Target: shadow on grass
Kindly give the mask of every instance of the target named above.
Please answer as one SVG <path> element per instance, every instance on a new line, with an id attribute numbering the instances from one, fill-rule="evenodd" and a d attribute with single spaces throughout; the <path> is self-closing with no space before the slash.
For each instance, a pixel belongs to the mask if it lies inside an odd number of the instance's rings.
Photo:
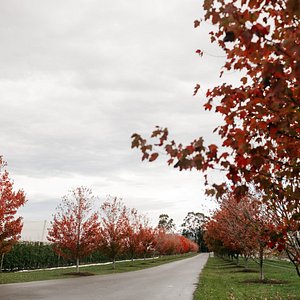
<path id="1" fill-rule="evenodd" d="M 284 284 L 288 284 L 289 282 L 285 280 L 266 279 L 262 280 L 258 279 L 249 279 L 247 280 L 241 281 L 241 283 L 245 283 L 262 284 L 279 285 Z"/>
<path id="2" fill-rule="evenodd" d="M 232 271 L 235 273 L 258 273 L 259 271 L 258 270 L 250 269 L 244 269 L 240 270 Z"/>
<path id="3" fill-rule="evenodd" d="M 231 263 L 227 263 L 223 264 L 212 264 L 208 267 L 213 268 L 220 268 L 230 266 L 234 264 Z"/>
<path id="4" fill-rule="evenodd" d="M 240 268 L 244 268 L 244 267 L 239 265 L 233 264 L 225 264 L 221 265 L 209 266 L 209 268 L 214 269 L 231 269 L 235 268 L 239 269 Z"/>
<path id="5" fill-rule="evenodd" d="M 142 269 L 146 268 L 145 267 L 141 265 L 130 265 L 132 266 L 128 266 L 128 268 L 133 268 L 137 270 Z"/>
<path id="6" fill-rule="evenodd" d="M 70 275 L 78 277 L 88 276 L 92 276 L 96 274 L 88 272 L 87 272 L 68 272 L 70 273 L 65 273 L 62 275 Z"/>

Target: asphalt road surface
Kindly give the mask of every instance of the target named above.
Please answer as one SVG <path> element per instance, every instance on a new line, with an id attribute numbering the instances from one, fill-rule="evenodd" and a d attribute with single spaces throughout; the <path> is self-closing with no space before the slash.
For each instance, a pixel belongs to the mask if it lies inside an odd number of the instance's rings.
<path id="1" fill-rule="evenodd" d="M 78 278 L 22 283 L 0 285 L 0 300 L 34 300 L 38 299 L 49 300 L 118 300 L 189 300 L 193 299 L 193 293 L 197 286 L 199 275 L 208 258 L 208 253 L 203 253 L 191 258 L 186 259 L 143 270 L 124 273 L 105 275 L 82 277 Z"/>

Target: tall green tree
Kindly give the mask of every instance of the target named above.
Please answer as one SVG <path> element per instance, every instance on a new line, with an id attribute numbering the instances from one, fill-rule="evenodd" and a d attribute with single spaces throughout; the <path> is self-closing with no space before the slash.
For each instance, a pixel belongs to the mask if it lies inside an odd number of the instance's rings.
<path id="1" fill-rule="evenodd" d="M 172 233 L 176 230 L 176 226 L 173 219 L 168 216 L 170 215 L 165 214 L 161 214 L 159 217 L 158 228 L 163 230 L 168 233 Z"/>
<path id="2" fill-rule="evenodd" d="M 208 251 L 208 250 L 205 244 L 204 237 L 205 225 L 209 218 L 202 213 L 198 212 L 189 212 L 185 218 L 184 218 L 182 226 L 181 224 L 182 230 L 182 235 L 192 240 L 197 243 L 199 247 L 199 251 L 204 252 Z"/>

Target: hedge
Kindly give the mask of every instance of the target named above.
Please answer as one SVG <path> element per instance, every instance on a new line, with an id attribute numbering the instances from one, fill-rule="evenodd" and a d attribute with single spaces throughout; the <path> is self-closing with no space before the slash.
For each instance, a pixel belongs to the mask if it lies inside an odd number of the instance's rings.
<path id="1" fill-rule="evenodd" d="M 9 253 L 5 254 L 3 262 L 3 271 L 14 271 L 32 269 L 47 268 L 73 265 L 75 263 L 71 260 L 67 260 L 57 255 L 52 249 L 51 244 L 44 243 L 38 242 L 21 242 L 14 245 L 12 249 Z M 91 255 L 81 260 L 81 263 L 94 263 L 107 262 L 108 258 L 104 255 L 98 251 L 96 251 Z"/>
<path id="2" fill-rule="evenodd" d="M 20 242 L 15 244 L 10 252 L 4 255 L 2 271 L 10 271 L 29 270 L 47 268 L 67 266 L 75 265 L 75 261 L 65 259 L 57 255 L 53 250 L 51 244 L 47 243 L 37 242 Z M 109 258 L 105 254 L 99 250 L 80 260 L 80 264 L 99 263 L 108 262 Z M 168 251 L 162 252 L 160 251 L 152 253 L 148 253 L 145 257 L 149 257 L 155 254 L 162 255 L 170 254 L 181 253 L 181 251 L 175 251 L 172 247 L 172 251 L 169 253 Z M 131 259 L 130 254 L 124 253 L 118 256 L 118 259 L 121 260 Z M 144 254 L 140 254 L 142 255 L 133 258 L 144 258 Z"/>

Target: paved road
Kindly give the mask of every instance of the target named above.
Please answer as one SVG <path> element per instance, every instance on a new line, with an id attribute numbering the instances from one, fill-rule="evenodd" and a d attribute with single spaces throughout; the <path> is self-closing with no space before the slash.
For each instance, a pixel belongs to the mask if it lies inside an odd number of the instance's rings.
<path id="1" fill-rule="evenodd" d="M 34 300 L 38 299 L 49 300 L 117 300 L 133 300 L 192 300 L 192 296 L 197 284 L 200 271 L 207 261 L 208 254 L 204 253 L 191 258 L 147 269 L 132 272 L 106 275 L 83 277 L 72 279 L 53 280 L 25 283 L 10 284 L 0 285 L 0 299 L 11 300 Z"/>

